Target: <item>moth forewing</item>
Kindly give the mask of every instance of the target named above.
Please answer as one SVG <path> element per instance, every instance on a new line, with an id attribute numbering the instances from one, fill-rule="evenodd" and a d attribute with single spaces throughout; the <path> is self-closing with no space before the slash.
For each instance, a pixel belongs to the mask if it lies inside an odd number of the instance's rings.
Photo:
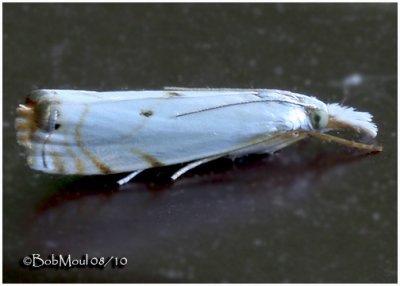
<path id="1" fill-rule="evenodd" d="M 26 102 L 17 109 L 16 127 L 18 143 L 25 147 L 29 165 L 34 169 L 50 173 L 87 175 L 94 174 L 105 174 L 144 170 L 149 168 L 182 163 L 193 162 L 173 175 L 173 180 L 199 164 L 224 156 L 235 157 L 251 153 L 272 153 L 312 134 L 322 134 L 318 138 L 328 141 L 333 141 L 350 147 L 368 149 L 362 144 L 348 144 L 340 140 L 329 140 L 323 133 L 331 129 L 352 128 L 376 137 L 377 129 L 370 114 L 333 104 L 327 105 L 313 97 L 286 91 L 262 89 L 249 90 L 215 89 L 187 89 L 178 88 L 166 90 L 103 92 L 68 90 L 40 90 L 33 92 Z"/>

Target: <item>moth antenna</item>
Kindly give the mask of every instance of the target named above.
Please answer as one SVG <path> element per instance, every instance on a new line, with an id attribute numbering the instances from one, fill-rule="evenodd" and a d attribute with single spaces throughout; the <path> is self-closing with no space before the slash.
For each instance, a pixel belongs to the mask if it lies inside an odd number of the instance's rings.
<path id="1" fill-rule="evenodd" d="M 382 146 L 378 146 L 371 144 L 366 144 L 349 140 L 335 136 L 329 134 L 307 131 L 309 132 L 305 132 L 308 136 L 317 138 L 317 139 L 328 142 L 333 142 L 347 147 L 374 152 L 379 152 L 383 151 L 383 147 Z"/>

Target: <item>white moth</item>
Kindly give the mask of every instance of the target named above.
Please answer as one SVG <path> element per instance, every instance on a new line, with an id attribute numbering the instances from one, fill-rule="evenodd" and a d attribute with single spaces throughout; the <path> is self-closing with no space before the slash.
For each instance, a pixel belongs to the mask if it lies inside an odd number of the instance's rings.
<path id="1" fill-rule="evenodd" d="M 326 104 L 313 97 L 281 90 L 257 89 L 208 89 L 166 88 L 165 90 L 104 92 L 73 90 L 37 90 L 31 93 L 24 104 L 17 108 L 16 126 L 18 143 L 26 148 L 28 166 L 34 169 L 49 173 L 86 175 L 134 172 L 117 182 L 123 184 L 145 169 L 181 163 L 189 163 L 170 177 L 174 180 L 192 168 L 221 157 L 236 157 L 252 153 L 272 153 L 306 137 L 315 137 L 325 141 L 331 141 L 354 148 L 377 152 L 381 151 L 383 147 L 359 143 L 324 133 L 336 129 L 353 129 L 374 138 L 377 134 L 377 127 L 372 121 L 372 115 L 336 104 Z"/>

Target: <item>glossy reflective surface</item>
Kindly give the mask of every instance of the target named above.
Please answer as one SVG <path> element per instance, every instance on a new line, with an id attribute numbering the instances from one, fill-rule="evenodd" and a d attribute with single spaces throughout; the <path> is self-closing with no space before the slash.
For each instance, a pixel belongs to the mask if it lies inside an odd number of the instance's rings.
<path id="1" fill-rule="evenodd" d="M 4 67 L 3 90 L 4 134 L 3 177 L 3 273 L 5 282 L 397 282 L 397 180 L 396 175 L 397 139 L 396 4 L 237 4 L 233 5 L 189 4 L 182 5 L 104 4 L 55 5 L 51 4 L 5 4 L 3 21 Z M 147 171 L 120 189 L 113 184 L 120 176 L 78 178 L 46 175 L 27 169 L 21 147 L 16 145 L 14 126 L 15 108 L 30 90 L 36 88 L 66 88 L 108 90 L 160 88 L 164 86 L 275 88 L 316 95 L 326 102 L 342 102 L 373 114 L 379 128 L 377 141 L 384 146 L 384 152 L 374 155 L 365 155 L 342 147 L 309 140 L 294 145 L 273 156 L 252 156 L 234 161 L 219 160 L 193 170 L 172 185 L 166 179 L 178 166 Z M 34 271 L 21 266 L 22 258 L 33 253 L 46 257 L 54 253 L 79 258 L 86 253 L 91 257 L 126 257 L 128 262 L 124 268 L 81 268 L 72 270 L 45 268 Z"/>

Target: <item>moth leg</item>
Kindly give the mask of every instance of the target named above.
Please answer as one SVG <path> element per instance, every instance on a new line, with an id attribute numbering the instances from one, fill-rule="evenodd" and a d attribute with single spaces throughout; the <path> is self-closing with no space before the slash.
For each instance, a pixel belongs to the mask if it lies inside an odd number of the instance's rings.
<path id="1" fill-rule="evenodd" d="M 211 157 L 198 160 L 190 163 L 180 169 L 171 176 L 171 179 L 174 181 L 182 175 L 190 170 L 195 168 L 198 166 L 206 163 L 221 157 L 222 156 L 213 156 L 215 157 Z"/>
<path id="2" fill-rule="evenodd" d="M 307 135 L 327 142 L 332 142 L 352 148 L 360 149 L 365 150 L 372 152 L 380 152 L 383 150 L 383 146 L 376 146 L 371 144 L 365 144 L 342 138 L 338 137 L 328 134 L 316 132 L 306 132 Z"/>
<path id="3" fill-rule="evenodd" d="M 125 184 L 131 180 L 136 176 L 144 170 L 138 170 L 136 171 L 135 171 L 131 173 L 125 177 L 117 181 L 117 184 L 120 186 L 124 184 Z"/>

